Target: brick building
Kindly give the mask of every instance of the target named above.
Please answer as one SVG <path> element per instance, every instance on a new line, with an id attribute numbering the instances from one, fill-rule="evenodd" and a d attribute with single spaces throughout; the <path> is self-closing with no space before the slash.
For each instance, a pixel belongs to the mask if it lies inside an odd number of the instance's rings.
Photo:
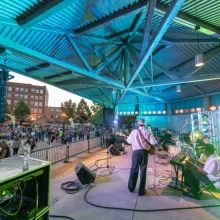
<path id="1" fill-rule="evenodd" d="M 14 112 L 14 109 L 19 100 L 24 100 L 27 104 L 31 110 L 31 114 L 32 118 L 36 119 L 42 115 L 45 114 L 45 109 L 48 105 L 48 101 L 49 95 L 46 86 L 38 86 L 30 84 L 26 84 L 13 82 L 8 81 L 10 82 L 7 82 L 7 89 L 6 98 L 10 111 L 10 112 Z"/>
<path id="2" fill-rule="evenodd" d="M 59 107 L 55 107 L 47 106 L 45 109 L 45 114 L 51 118 L 55 120 L 53 121 L 62 121 L 63 119 L 61 109 Z"/>

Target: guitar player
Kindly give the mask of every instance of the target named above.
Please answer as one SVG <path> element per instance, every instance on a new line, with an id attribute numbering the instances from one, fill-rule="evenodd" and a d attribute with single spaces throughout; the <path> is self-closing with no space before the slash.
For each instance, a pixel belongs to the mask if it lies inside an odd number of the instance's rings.
<path id="1" fill-rule="evenodd" d="M 137 122 L 137 129 L 134 129 L 129 136 L 126 141 L 130 144 L 132 145 L 133 152 L 132 157 L 132 163 L 128 185 L 129 192 L 133 192 L 135 189 L 137 181 L 139 170 L 139 166 L 140 168 L 140 184 L 138 192 L 138 195 L 141 196 L 145 194 L 146 192 L 145 188 L 146 182 L 146 172 L 148 161 L 148 150 L 150 150 L 150 145 L 154 145 L 156 144 L 156 140 L 155 139 L 148 130 L 144 128 L 145 123 L 146 122 L 142 119 Z"/>

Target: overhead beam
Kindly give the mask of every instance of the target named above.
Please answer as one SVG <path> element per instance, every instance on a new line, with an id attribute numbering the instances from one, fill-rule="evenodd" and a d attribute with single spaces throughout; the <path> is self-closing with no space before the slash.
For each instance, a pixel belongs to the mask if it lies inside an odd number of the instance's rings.
<path id="1" fill-rule="evenodd" d="M 198 44 L 198 39 L 170 39 L 165 37 L 162 39 L 168 42 L 168 43 L 180 45 L 183 44 L 181 45 L 194 44 Z M 199 42 L 200 44 L 205 43 L 205 44 L 212 43 L 220 43 L 220 40 L 217 38 L 210 38 L 206 39 L 199 39 Z"/>
<path id="2" fill-rule="evenodd" d="M 18 16 L 17 19 L 19 25 L 25 25 L 26 27 L 30 27 L 34 26 L 47 18 L 52 15 L 56 13 L 66 7 L 72 4 L 74 2 L 63 0 L 54 0 L 52 1 L 43 1 L 43 3 L 38 3 L 38 5 L 35 5 L 35 10 L 27 10 L 23 13 Z"/>
<path id="3" fill-rule="evenodd" d="M 53 65 L 56 66 L 72 71 L 76 72 L 81 75 L 87 76 L 94 79 L 99 80 L 106 83 L 116 86 L 120 88 L 124 88 L 124 85 L 116 81 L 109 78 L 104 77 L 100 76 L 97 74 L 86 70 L 72 64 L 56 59 L 29 48 L 19 44 L 11 41 L 2 37 L 0 37 L 0 46 L 7 48 L 19 53 L 36 59 L 41 60 L 45 62 L 48 62 Z"/>
<path id="4" fill-rule="evenodd" d="M 194 56 L 193 58 L 176 66 L 172 68 L 169 70 L 170 72 L 179 71 L 179 70 L 191 65 L 194 65 L 195 60 Z M 211 50 L 205 53 L 204 54 L 205 59 L 206 59 L 220 52 L 220 47 L 218 47 L 216 48 Z M 189 74 L 191 74 L 190 72 Z"/>
<path id="5" fill-rule="evenodd" d="M 200 94 L 204 95 L 206 93 L 196 85 L 192 85 L 193 89 L 200 93 Z"/>
<path id="6" fill-rule="evenodd" d="M 107 65 L 115 59 L 122 51 L 125 47 L 125 45 L 119 47 L 106 57 L 106 61 L 105 59 L 104 62 L 95 70 L 96 74 L 99 74 L 102 70 L 103 69 L 104 69 L 106 65 Z"/>
<path id="7" fill-rule="evenodd" d="M 5 67 L 11 71 L 14 71 L 12 72 L 18 73 L 24 76 L 27 76 L 25 72 L 23 70 L 19 70 L 8 65 L 1 63 L 1 59 L 0 62 L 0 66 Z M 108 103 L 105 103 L 101 101 L 98 99 L 94 98 L 90 96 L 88 96 L 82 93 L 81 95 L 80 93 L 80 96 L 81 96 L 88 99 L 101 104 L 105 104 L 104 105 L 112 107 L 112 105 Z M 28 77 L 44 83 L 47 83 L 48 85 L 55 86 L 53 83 L 52 83 L 48 81 L 45 82 L 45 80 L 40 78 L 38 78 L 32 75 L 28 75 Z M 58 85 L 57 87 L 56 85 L 56 87 L 63 90 L 71 93 L 74 94 L 73 91 L 71 91 L 65 87 L 62 87 Z M 79 95 L 79 94 L 76 94 L 78 95 Z"/>
<path id="8" fill-rule="evenodd" d="M 149 42 L 150 33 L 151 29 L 151 26 L 153 18 L 154 11 L 156 6 L 157 0 L 152 0 L 149 2 L 148 9 L 146 18 L 146 22 L 145 26 L 143 39 L 140 52 L 140 56 L 139 57 L 141 58 L 146 50 Z"/>
<path id="9" fill-rule="evenodd" d="M 152 82 L 146 83 L 144 85 L 138 84 L 140 85 L 134 85 L 130 88 L 135 89 L 147 87 L 163 86 L 172 85 L 183 84 L 188 83 L 203 82 L 208 81 L 219 80 L 220 78 L 220 73 L 215 73 L 217 74 L 214 74 L 206 76 L 192 77 L 184 79 L 180 79 L 175 81 L 159 81 L 151 83 Z"/>
<path id="10" fill-rule="evenodd" d="M 129 88 L 138 75 L 150 56 L 156 47 L 170 25 L 177 14 L 181 8 L 185 0 L 174 0 L 171 4 L 169 8 L 160 25 L 152 38 L 152 39 L 147 49 L 144 54 L 141 58 L 136 67 L 133 75 L 129 83 L 126 88 Z"/>
<path id="11" fill-rule="evenodd" d="M 178 22 L 182 24 L 182 25 L 186 25 L 186 21 L 194 25 L 192 27 L 194 28 L 196 24 L 203 28 L 207 30 L 215 33 L 220 34 L 220 29 L 217 27 L 206 22 L 189 15 L 183 12 L 179 12 L 176 17 L 175 22 Z M 158 2 L 156 6 L 157 9 L 163 12 L 166 12 L 168 9 L 168 7 Z M 208 32 L 207 34 L 209 34 Z"/>
<path id="12" fill-rule="evenodd" d="M 76 52 L 85 66 L 89 71 L 93 71 L 89 64 L 80 50 L 77 45 L 71 37 L 71 35 L 70 37 L 67 33 L 67 35 L 65 35 L 67 40 L 70 44 L 72 47 Z"/>
<path id="13" fill-rule="evenodd" d="M 164 98 L 158 97 L 154 95 L 147 94 L 136 89 L 129 89 L 129 91 L 131 91 L 137 94 L 151 98 L 161 102 L 166 102 L 166 100 L 162 99 Z"/>
<path id="14" fill-rule="evenodd" d="M 44 64 L 40 64 L 38 65 L 33 67 L 27 68 L 25 70 L 26 73 L 30 73 L 36 71 L 38 71 L 42 69 L 50 67 L 50 64 L 48 63 L 42 63 Z"/>
<path id="15" fill-rule="evenodd" d="M 88 31 L 99 26 L 116 19 L 120 17 L 124 16 L 145 6 L 148 1 L 146 0 L 141 0 L 139 1 L 134 3 L 123 8 L 118 10 L 117 12 L 110 14 L 110 15 L 96 21 L 94 21 L 91 23 L 80 28 L 74 30 L 75 33 L 78 34 L 83 32 Z"/>
<path id="16" fill-rule="evenodd" d="M 69 75 L 72 75 L 72 71 L 68 71 L 58 74 L 53 75 L 45 77 L 44 78 L 45 80 L 49 80 L 58 78 Z"/>

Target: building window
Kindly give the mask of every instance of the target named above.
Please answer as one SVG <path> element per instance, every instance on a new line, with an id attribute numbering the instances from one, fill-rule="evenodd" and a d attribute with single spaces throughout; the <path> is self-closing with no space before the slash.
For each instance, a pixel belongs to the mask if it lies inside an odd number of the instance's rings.
<path id="1" fill-rule="evenodd" d="M 32 114 L 34 110 L 32 107 L 31 110 Z"/>
<path id="2" fill-rule="evenodd" d="M 31 106 L 34 106 L 34 102 L 32 100 L 30 103 Z"/>
<path id="3" fill-rule="evenodd" d="M 45 92 L 42 90 L 40 90 L 40 94 L 43 94 Z"/>
<path id="4" fill-rule="evenodd" d="M 8 87 L 8 91 L 12 91 L 12 87 Z"/>
<path id="5" fill-rule="evenodd" d="M 56 112 L 61 112 L 61 110 L 60 109 L 56 109 Z"/>
<path id="6" fill-rule="evenodd" d="M 38 106 L 38 102 L 35 102 L 35 106 Z"/>
<path id="7" fill-rule="evenodd" d="M 7 102 L 10 106 L 11 103 L 11 100 L 7 100 Z"/>
<path id="8" fill-rule="evenodd" d="M 38 100 L 38 96 L 35 96 L 35 99 Z"/>
<path id="9" fill-rule="evenodd" d="M 25 87 L 25 92 L 28 93 L 28 89 L 26 88 Z"/>
<path id="10" fill-rule="evenodd" d="M 20 92 L 24 92 L 24 88 L 20 88 Z"/>
<path id="11" fill-rule="evenodd" d="M 38 109 L 34 109 L 34 113 L 38 113 Z"/>
<path id="12" fill-rule="evenodd" d="M 35 93 L 35 89 L 31 89 L 31 93 Z"/>
<path id="13" fill-rule="evenodd" d="M 57 120 L 59 117 L 59 115 L 56 115 Z"/>
<path id="14" fill-rule="evenodd" d="M 24 95 L 23 97 L 23 94 L 20 94 L 20 98 L 23 99 Z"/>
<path id="15" fill-rule="evenodd" d="M 13 94 L 9 93 L 6 95 L 10 98 L 13 96 L 11 95 Z"/>
<path id="16" fill-rule="evenodd" d="M 38 109 L 38 113 L 42 113 L 42 109 Z"/>
<path id="17" fill-rule="evenodd" d="M 39 90 L 36 90 L 36 93 L 39 93 Z"/>
<path id="18" fill-rule="evenodd" d="M 18 100 L 14 100 L 14 101 L 15 106 L 18 102 Z"/>
<path id="19" fill-rule="evenodd" d="M 15 88 L 15 91 L 18 92 L 19 92 L 19 88 Z"/>
<path id="20" fill-rule="evenodd" d="M 53 118 L 53 115 L 51 115 L 51 118 Z"/>
<path id="21" fill-rule="evenodd" d="M 34 96 L 32 94 L 31 99 L 34 99 Z"/>
<path id="22" fill-rule="evenodd" d="M 39 106 L 42 106 L 44 104 L 41 102 L 39 102 Z"/>
<path id="23" fill-rule="evenodd" d="M 51 111 L 52 112 L 55 110 L 52 108 Z"/>
<path id="24" fill-rule="evenodd" d="M 18 98 L 19 96 L 19 94 L 15 94 L 15 97 Z"/>
<path id="25" fill-rule="evenodd" d="M 43 100 L 43 96 L 39 96 L 39 100 Z"/>
<path id="26" fill-rule="evenodd" d="M 28 99 L 28 95 L 24 95 L 24 99 Z"/>

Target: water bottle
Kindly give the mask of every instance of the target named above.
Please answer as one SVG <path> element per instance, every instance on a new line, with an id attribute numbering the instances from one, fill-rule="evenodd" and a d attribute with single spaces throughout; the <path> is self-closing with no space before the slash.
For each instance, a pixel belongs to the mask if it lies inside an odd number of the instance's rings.
<path id="1" fill-rule="evenodd" d="M 24 156 L 23 167 L 23 171 L 25 171 L 29 170 L 29 152 L 24 152 Z"/>

